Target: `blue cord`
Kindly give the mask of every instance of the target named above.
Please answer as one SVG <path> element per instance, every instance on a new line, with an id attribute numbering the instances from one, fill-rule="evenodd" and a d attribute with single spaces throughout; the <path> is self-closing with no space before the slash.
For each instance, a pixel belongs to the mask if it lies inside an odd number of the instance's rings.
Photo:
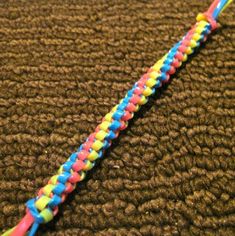
<path id="1" fill-rule="evenodd" d="M 220 13 L 228 1 L 229 0 L 221 0 L 219 4 L 217 6 L 212 15 L 214 19 L 217 19 Z"/>
<path id="2" fill-rule="evenodd" d="M 34 236 L 35 235 L 37 230 L 39 226 L 39 225 L 36 221 L 32 226 L 28 234 L 28 236 Z"/>

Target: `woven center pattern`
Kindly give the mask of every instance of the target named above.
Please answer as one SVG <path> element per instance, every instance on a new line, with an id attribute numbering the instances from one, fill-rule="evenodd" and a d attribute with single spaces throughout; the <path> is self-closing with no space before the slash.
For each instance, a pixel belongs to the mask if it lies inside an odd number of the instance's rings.
<path id="1" fill-rule="evenodd" d="M 179 41 L 195 20 L 195 16 L 209 5 L 209 1 L 189 1 L 175 2 L 168 0 L 163 3 L 155 1 L 70 1 L 12 1 L 8 3 L 0 3 L 0 34 L 2 39 L 0 43 L 1 57 L 0 64 L 0 127 L 1 131 L 0 148 L 0 229 L 4 230 L 16 224 L 25 211 L 24 205 L 27 200 L 34 197 L 36 190 L 44 186 L 70 153 L 75 151 L 100 122 L 103 116 L 124 96 L 127 89 L 147 70 L 146 66 L 152 65 L 156 58 L 161 58 L 175 42 Z M 103 158 L 61 207 L 61 211 L 55 219 L 45 227 L 40 228 L 39 235 L 170 235 L 210 234 L 230 235 L 234 233 L 235 216 L 233 200 L 235 193 L 234 154 L 235 134 L 235 97 L 234 16 L 225 13 L 221 22 L 223 26 L 187 65 L 175 75 L 169 86 L 163 86 L 156 96 L 150 98 L 149 103 L 138 112 L 126 130 L 106 153 Z M 50 196 L 50 187 L 40 190 Z M 140 105 L 146 103 L 143 99 L 135 102 Z M 144 94 L 149 97 L 151 90 L 146 90 Z M 148 87 L 152 88 L 155 84 L 150 81 Z M 91 163 L 87 163 L 86 169 L 91 168 Z M 100 132 L 98 137 L 103 138 L 104 133 Z M 95 149 L 99 150 L 97 142 Z M 172 68 L 165 68 L 166 72 Z M 235 9 L 232 5 L 231 12 Z"/>

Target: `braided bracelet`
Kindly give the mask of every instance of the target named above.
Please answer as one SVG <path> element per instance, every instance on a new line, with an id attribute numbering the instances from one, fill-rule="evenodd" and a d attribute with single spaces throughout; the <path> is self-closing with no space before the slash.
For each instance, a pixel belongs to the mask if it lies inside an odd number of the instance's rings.
<path id="1" fill-rule="evenodd" d="M 33 236 L 36 232 L 39 225 L 51 221 L 58 211 L 58 205 L 64 202 L 68 194 L 74 190 L 77 182 L 81 181 L 85 178 L 86 172 L 93 168 L 95 161 L 103 156 L 105 150 L 110 147 L 112 140 L 118 137 L 120 131 L 126 129 L 128 125 L 128 121 L 133 118 L 135 112 L 139 110 L 140 106 L 148 102 L 148 97 L 155 93 L 156 89 L 169 81 L 171 75 L 175 73 L 177 68 L 181 66 L 183 62 L 187 61 L 189 55 L 193 53 L 207 38 L 210 33 L 217 28 L 217 19 L 220 14 L 233 0 L 215 0 L 206 13 L 197 15 L 197 22 L 185 36 L 160 60 L 149 69 L 134 85 L 127 93 L 123 99 L 105 116 L 95 130 L 78 149 L 77 152 L 73 153 L 63 165 L 59 169 L 56 175 L 52 176 L 47 185 L 40 189 L 37 197 L 30 200 L 26 203 L 27 208 L 25 216 L 17 226 L 7 231 L 3 236 L 22 236 L 26 235 Z"/>

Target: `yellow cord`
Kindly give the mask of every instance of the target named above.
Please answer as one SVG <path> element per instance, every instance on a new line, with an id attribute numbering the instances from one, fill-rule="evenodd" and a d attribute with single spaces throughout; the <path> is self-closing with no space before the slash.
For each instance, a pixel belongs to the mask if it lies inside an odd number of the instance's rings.
<path id="1" fill-rule="evenodd" d="M 220 15 L 233 1 L 233 0 L 229 0 L 225 5 L 221 11 Z"/>
<path id="2" fill-rule="evenodd" d="M 5 232 L 2 236 L 10 236 L 15 227 L 14 227 L 10 229 Z"/>

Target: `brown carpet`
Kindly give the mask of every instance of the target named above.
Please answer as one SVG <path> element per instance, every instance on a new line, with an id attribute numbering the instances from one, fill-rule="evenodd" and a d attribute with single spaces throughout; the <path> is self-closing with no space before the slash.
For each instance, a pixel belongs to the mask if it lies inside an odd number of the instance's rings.
<path id="1" fill-rule="evenodd" d="M 25 212 L 24 202 L 35 196 L 36 191 L 46 183 L 48 179 L 57 169 L 94 129 L 101 119 L 145 71 L 166 53 L 188 30 L 194 22 L 197 14 L 207 9 L 211 1 L 188 0 L 184 1 L 166 0 L 43 0 L 32 1 L 2 0 L 0 4 L 0 230 L 5 230 L 15 225 Z M 143 107 L 129 127 L 118 139 L 86 179 L 60 208 L 60 212 L 54 221 L 40 228 L 38 235 L 131 235 L 235 235 L 235 59 L 235 3 L 223 15 L 220 20 L 222 27 L 216 31 L 208 41 L 174 77 L 170 85 L 164 88 Z"/>

